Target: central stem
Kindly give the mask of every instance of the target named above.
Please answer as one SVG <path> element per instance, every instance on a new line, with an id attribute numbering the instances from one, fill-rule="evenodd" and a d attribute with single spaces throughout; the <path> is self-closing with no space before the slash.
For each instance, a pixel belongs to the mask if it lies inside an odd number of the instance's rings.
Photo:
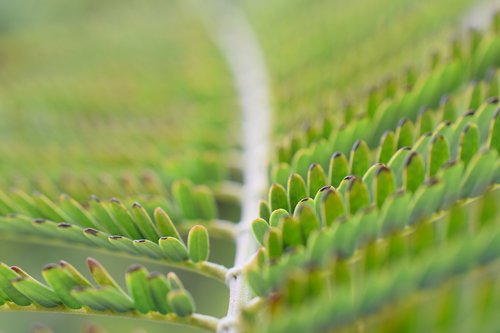
<path id="1" fill-rule="evenodd" d="M 230 69 L 238 97 L 239 105 L 242 113 L 243 179 L 242 213 L 236 236 L 236 251 L 234 267 L 228 271 L 226 278 L 230 294 L 227 316 L 220 320 L 217 332 L 222 333 L 238 333 L 241 328 L 238 324 L 242 307 L 249 302 L 252 295 L 243 275 L 243 267 L 256 252 L 257 246 L 251 231 L 251 221 L 258 216 L 259 202 L 268 183 L 267 164 L 269 149 L 269 137 L 271 118 L 271 109 L 268 76 L 263 55 L 256 37 L 244 14 L 235 2 L 231 0 L 215 0 L 209 3 L 196 1 L 192 8 L 198 11 L 215 40 Z"/>
<path id="2" fill-rule="evenodd" d="M 234 80 L 242 115 L 243 169 L 243 181 L 242 214 L 238 233 L 236 237 L 236 253 L 234 267 L 228 272 L 227 281 L 230 291 L 230 297 L 227 316 L 222 320 L 218 332 L 239 332 L 237 320 L 242 307 L 250 300 L 251 292 L 243 276 L 243 267 L 249 259 L 257 250 L 257 244 L 254 239 L 251 230 L 251 221 L 258 216 L 259 201 L 267 184 L 267 164 L 269 145 L 269 139 L 271 108 L 268 78 L 264 58 L 256 38 L 242 11 L 232 1 L 220 0 L 211 12 L 213 25 L 219 47 L 229 66 Z"/>

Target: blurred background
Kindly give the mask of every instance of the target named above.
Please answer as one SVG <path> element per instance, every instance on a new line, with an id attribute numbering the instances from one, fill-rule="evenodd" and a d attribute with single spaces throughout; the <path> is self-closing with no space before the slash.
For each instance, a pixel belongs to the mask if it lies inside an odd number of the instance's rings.
<path id="1" fill-rule="evenodd" d="M 0 190 L 20 188 L 26 191 L 39 191 L 53 198 L 65 191 L 83 202 L 93 193 L 105 199 L 113 196 L 133 200 L 149 195 L 165 195 L 172 179 L 189 178 L 195 183 L 204 183 L 216 190 L 226 183 L 239 181 L 240 119 L 236 93 L 229 69 L 213 38 L 213 34 L 200 17 L 201 0 L 142 1 L 136 0 L 43 0 L 0 0 Z M 402 72 L 409 66 L 423 66 L 431 54 L 440 50 L 469 24 L 479 25 L 499 1 L 447 0 L 234 0 L 244 12 L 258 39 L 267 63 L 275 112 L 273 136 L 278 138 L 320 114 L 334 112 L 339 105 L 366 93 L 372 86 Z M 36 322 L 49 326 L 56 332 L 77 332 L 89 322 L 97 323 L 110 332 L 136 332 L 141 327 L 150 332 L 194 332 L 198 330 L 126 319 L 45 314 L 0 312 L 0 332 L 29 332 Z M 21 266 L 37 278 L 43 264 L 65 259 L 84 271 L 86 256 L 96 257 L 120 277 L 132 261 L 101 254 L 4 238 L 0 235 L 0 261 Z M 199 312 L 223 317 L 227 304 L 227 289 L 219 283 L 179 271 L 197 301 Z M 231 266 L 233 244 L 216 240 L 211 260 Z M 146 187 L 152 176 L 165 188 Z M 166 271 L 165 267 L 149 265 L 150 270 Z M 225 213 L 237 221 L 237 213 Z"/>

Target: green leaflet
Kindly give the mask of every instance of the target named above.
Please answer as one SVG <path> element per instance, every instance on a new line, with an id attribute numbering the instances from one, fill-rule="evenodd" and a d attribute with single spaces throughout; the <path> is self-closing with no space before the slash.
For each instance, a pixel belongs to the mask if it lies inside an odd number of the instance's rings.
<path id="1" fill-rule="evenodd" d="M 252 230 L 254 237 L 259 244 L 263 246 L 264 246 L 264 237 L 267 232 L 269 228 L 269 224 L 263 219 L 262 218 L 258 218 L 252 221 Z"/>
<path id="2" fill-rule="evenodd" d="M 207 230 L 204 226 L 200 225 L 196 225 L 190 229 L 188 237 L 188 247 L 190 259 L 194 262 L 199 262 L 208 260 L 209 254 L 209 235 Z"/>
<path id="3" fill-rule="evenodd" d="M 423 158 L 416 152 L 412 152 L 407 158 L 405 162 L 405 166 L 404 170 L 403 181 L 405 190 L 410 192 L 414 192 L 423 184 L 425 177 L 425 167 Z"/>
<path id="4" fill-rule="evenodd" d="M 10 268 L 15 271 L 19 276 L 12 281 L 12 285 L 19 291 L 30 299 L 35 303 L 41 306 L 49 308 L 57 307 L 62 303 L 60 299 L 55 292 L 48 288 L 44 285 L 34 279 L 29 275 L 20 269 L 19 267 L 14 266 Z"/>
<path id="5" fill-rule="evenodd" d="M 163 237 L 172 237 L 181 240 L 179 233 L 176 228 L 172 221 L 168 215 L 164 210 L 160 208 L 155 208 L 154 215 L 155 223 L 160 235 Z"/>
<path id="6" fill-rule="evenodd" d="M 287 195 L 286 191 L 284 187 L 278 184 L 273 184 L 270 189 L 269 192 L 269 196 L 270 210 L 271 212 L 281 208 L 287 211 L 290 209 L 288 203 Z"/>
<path id="7" fill-rule="evenodd" d="M 479 148 L 479 136 L 480 136 L 478 128 L 475 124 L 469 124 L 464 127 L 460 136 L 459 142 L 458 157 L 463 161 L 466 166 L 471 159 L 475 155 Z"/>
<path id="8" fill-rule="evenodd" d="M 171 290 L 170 283 L 164 275 L 157 272 L 151 272 L 147 277 L 149 285 L 149 288 L 151 292 L 151 296 L 158 312 L 163 313 L 161 314 L 166 314 L 171 311 L 167 301 L 167 296 L 170 290 Z"/>
<path id="9" fill-rule="evenodd" d="M 53 264 L 49 264 L 44 267 L 42 271 L 42 275 L 47 282 L 64 304 L 70 308 L 77 309 L 83 305 L 71 295 L 71 290 L 78 286 L 82 287 L 81 280 L 77 280 L 73 278 L 73 276 L 69 274 L 58 265 Z"/>
<path id="10" fill-rule="evenodd" d="M 185 245 L 181 241 L 176 238 L 170 237 L 161 237 L 159 240 L 159 245 L 165 256 L 170 260 L 176 262 L 185 261 L 189 259 L 189 254 L 187 249 Z"/>
<path id="11" fill-rule="evenodd" d="M 308 170 L 307 177 L 308 192 L 310 196 L 311 196 L 317 192 L 320 188 L 326 185 L 327 181 L 323 168 L 318 164 L 313 163 L 315 164 L 311 164 Z"/>
<path id="12" fill-rule="evenodd" d="M 334 186 L 338 186 L 342 180 L 349 172 L 349 166 L 348 161 L 344 154 L 339 152 L 335 152 L 332 156 L 330 160 L 329 171 L 329 175 L 330 183 Z"/>
<path id="13" fill-rule="evenodd" d="M 448 161 L 450 156 L 448 143 L 445 138 L 441 135 L 433 136 L 429 150 L 428 157 L 429 155 L 429 162 L 428 177 L 432 177 L 436 175 L 437 172 L 441 167 L 444 164 Z"/>
<path id="14" fill-rule="evenodd" d="M 346 191 L 346 201 L 348 204 L 348 209 L 351 215 L 356 214 L 360 210 L 369 206 L 370 204 L 368 189 L 365 183 L 359 178 L 355 177 L 348 183 Z"/>
<path id="15" fill-rule="evenodd" d="M 132 206 L 132 213 L 135 224 L 137 225 L 141 232 L 147 239 L 155 241 L 159 238 L 158 232 L 157 232 L 154 224 L 149 215 L 146 211 L 139 203 L 135 202 Z"/>
<path id="16" fill-rule="evenodd" d="M 293 211 L 300 200 L 308 197 L 306 185 L 300 174 L 292 173 L 288 179 L 287 190 L 289 206 L 291 209 Z"/>
<path id="17" fill-rule="evenodd" d="M 283 246 L 282 235 L 281 230 L 275 227 L 271 227 L 267 233 L 265 237 L 265 242 L 267 254 L 270 260 L 276 260 L 280 258 L 282 254 L 283 250 Z"/>
<path id="18" fill-rule="evenodd" d="M 168 293 L 167 300 L 168 298 L 168 303 L 173 312 L 180 317 L 185 317 L 190 315 L 194 313 L 195 309 L 194 302 L 191 295 L 185 290 L 173 290 Z"/>
<path id="19" fill-rule="evenodd" d="M 143 266 L 137 265 L 132 265 L 128 270 L 126 274 L 126 282 L 129 293 L 132 297 L 135 307 L 139 312 L 144 313 L 155 310 L 156 309 L 155 304 L 152 298 L 147 277 L 148 277 L 149 273 Z"/>
<path id="20" fill-rule="evenodd" d="M 397 148 L 405 147 L 408 146 L 412 146 L 415 140 L 415 130 L 414 126 L 412 122 L 405 118 L 403 118 L 400 122 L 396 130 L 396 142 Z"/>
<path id="21" fill-rule="evenodd" d="M 370 163 L 370 152 L 366 142 L 362 141 L 363 140 L 358 140 L 353 146 L 351 150 L 349 165 L 350 175 L 362 176 L 369 167 Z"/>
<path id="22" fill-rule="evenodd" d="M 270 217 L 269 221 L 269 225 L 273 227 L 277 227 L 279 224 L 281 219 L 290 215 L 286 210 L 282 209 L 278 209 L 274 211 L 273 211 Z"/>

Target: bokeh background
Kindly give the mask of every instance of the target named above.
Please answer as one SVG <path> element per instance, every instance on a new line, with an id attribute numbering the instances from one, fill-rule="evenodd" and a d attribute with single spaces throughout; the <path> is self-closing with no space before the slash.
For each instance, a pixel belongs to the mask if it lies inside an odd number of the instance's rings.
<path id="1" fill-rule="evenodd" d="M 140 181 L 155 176 L 166 189 L 173 179 L 188 178 L 194 182 L 207 184 L 216 191 L 228 184 L 242 181 L 239 169 L 240 143 L 240 116 L 231 74 L 210 30 L 200 16 L 201 0 L 142 1 L 136 0 L 0 0 L 0 190 L 19 188 L 28 191 L 36 190 L 53 197 L 64 191 L 84 202 L 93 193 L 105 199 L 113 196 L 133 200 L 151 192 L 159 196 L 167 190 L 145 188 Z M 499 1 L 444 0 L 233 0 L 242 9 L 260 42 L 269 72 L 274 109 L 273 137 L 278 139 L 292 128 L 298 128 L 323 112 L 333 113 L 343 103 L 364 94 L 374 85 L 402 72 L 409 66 L 422 66 L 432 54 L 446 47 L 445 41 L 450 41 L 470 24 L 481 25 L 482 17 Z M 43 264 L 64 259 L 83 270 L 86 256 L 96 257 L 121 277 L 132 261 L 103 254 L 70 249 L 46 244 L 36 244 L 0 236 L 0 261 L 21 266 L 38 278 Z M 45 314 L 0 312 L 0 332 L 29 332 L 36 322 L 49 326 L 56 332 L 77 332 L 88 322 L 98 323 L 110 332 L 136 332 L 141 327 L 150 332 L 194 332 L 198 330 L 162 324 L 123 319 Z M 223 317 L 227 304 L 227 290 L 219 283 L 179 271 L 197 300 L 199 312 Z M 231 243 L 215 240 L 211 259 L 231 266 L 233 247 Z M 236 221 L 237 209 L 223 214 Z M 149 265 L 150 270 L 166 271 L 165 267 Z"/>

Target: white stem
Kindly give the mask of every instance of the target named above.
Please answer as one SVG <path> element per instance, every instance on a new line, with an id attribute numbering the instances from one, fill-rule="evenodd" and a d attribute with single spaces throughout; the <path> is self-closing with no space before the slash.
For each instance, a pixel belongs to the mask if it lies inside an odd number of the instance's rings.
<path id="1" fill-rule="evenodd" d="M 251 220 L 258 216 L 258 207 L 262 192 L 267 187 L 267 166 L 271 117 L 271 108 L 268 77 L 264 59 L 256 37 L 244 14 L 232 0 L 219 0 L 205 5 L 203 13 L 218 45 L 228 64 L 234 80 L 242 113 L 243 165 L 243 179 L 242 214 L 239 226 L 239 232 L 236 238 L 236 254 L 234 268 L 228 272 L 227 281 L 230 291 L 230 296 L 227 316 L 221 320 L 218 332 L 238 332 L 237 319 L 244 304 L 250 300 L 251 294 L 242 274 L 242 268 L 249 259 L 257 250 L 257 245 L 251 233 Z"/>
<path id="2" fill-rule="evenodd" d="M 491 22 L 491 19 L 494 13 L 498 10 L 500 10 L 500 0 L 487 0 L 474 5 L 466 16 L 462 19 L 462 28 L 467 29 L 472 28 L 482 30 L 488 26 Z"/>

